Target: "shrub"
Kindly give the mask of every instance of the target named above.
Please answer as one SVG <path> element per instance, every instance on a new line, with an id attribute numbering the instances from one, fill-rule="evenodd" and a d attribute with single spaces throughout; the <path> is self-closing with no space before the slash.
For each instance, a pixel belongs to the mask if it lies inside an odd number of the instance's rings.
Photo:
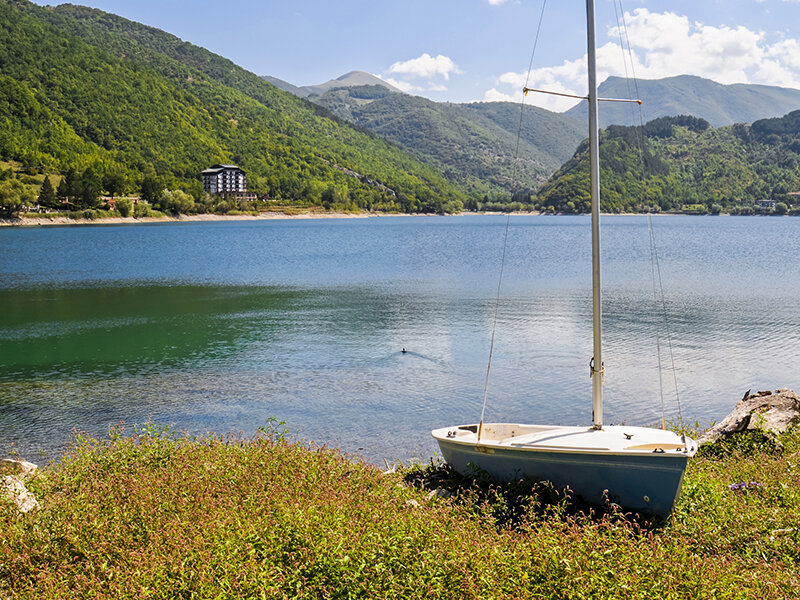
<path id="1" fill-rule="evenodd" d="M 121 198 L 117 200 L 116 206 L 119 213 L 124 217 L 130 217 L 133 209 L 133 204 L 131 200 L 127 198 Z"/>
<path id="2" fill-rule="evenodd" d="M 165 190 L 160 193 L 159 206 L 162 211 L 183 214 L 194 212 L 195 202 L 192 196 L 180 190 Z"/>
<path id="3" fill-rule="evenodd" d="M 133 214 L 135 218 L 154 217 L 163 216 L 163 213 L 153 210 L 151 206 L 145 203 L 140 201 L 134 206 L 134 210 Z"/>
<path id="4" fill-rule="evenodd" d="M 800 558 L 800 468 L 796 454 L 800 442 L 796 433 L 781 437 L 784 454 L 735 452 L 720 460 L 699 456 L 691 461 L 673 518 L 661 524 L 644 522 L 611 506 L 604 512 L 590 511 L 571 503 L 568 495 L 543 484 L 522 481 L 500 485 L 458 476 L 436 463 L 385 476 L 376 468 L 333 450 L 289 441 L 281 427 L 271 423 L 253 437 L 207 435 L 201 438 L 185 437 L 151 423 L 129 435 L 114 429 L 103 441 L 77 436 L 73 449 L 28 484 L 43 508 L 20 517 L 9 502 L 0 504 L 0 597 L 52 599 L 64 597 L 127 598 L 528 598 L 791 598 L 800 593 L 797 569 Z"/>

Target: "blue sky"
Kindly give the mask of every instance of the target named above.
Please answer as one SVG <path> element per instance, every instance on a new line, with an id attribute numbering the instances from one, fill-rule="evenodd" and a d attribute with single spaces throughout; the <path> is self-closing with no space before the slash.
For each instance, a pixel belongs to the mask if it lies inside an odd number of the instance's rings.
<path id="1" fill-rule="evenodd" d="M 85 4 L 160 28 L 215 52 L 260 75 L 273 75 L 297 85 L 319 84 L 352 70 L 364 70 L 379 76 L 409 92 L 441 101 L 519 100 L 519 91 L 524 81 L 543 0 L 225 0 L 88 0 Z M 800 0 L 637 0 L 621 1 L 637 78 L 648 79 L 688 73 L 727 83 L 758 83 L 800 88 Z M 585 4 L 579 0 L 548 0 L 530 84 L 556 90 L 585 93 Z M 615 13 L 620 12 L 620 0 L 597 0 L 599 77 L 625 74 Z M 573 103 L 548 96 L 535 95 L 527 100 L 555 110 L 564 110 Z"/>

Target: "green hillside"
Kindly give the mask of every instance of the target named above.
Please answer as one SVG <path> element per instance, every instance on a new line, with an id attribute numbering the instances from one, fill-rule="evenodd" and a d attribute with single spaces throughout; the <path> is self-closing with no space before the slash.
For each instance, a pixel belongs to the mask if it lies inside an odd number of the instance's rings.
<path id="1" fill-rule="evenodd" d="M 572 118 L 531 106 L 524 109 L 518 161 L 515 168 L 514 161 L 518 129 L 520 124 L 520 108 L 518 104 L 500 102 L 461 104 L 435 102 L 422 97 L 393 93 L 379 86 L 338 87 L 310 99 L 324 106 L 340 117 L 392 141 L 429 164 L 437 165 L 449 181 L 476 194 L 506 193 L 513 188 L 533 190 L 570 156 L 583 136 L 585 127 Z"/>
<path id="2" fill-rule="evenodd" d="M 439 212 L 460 209 L 464 195 L 432 169 L 390 143 L 339 120 L 325 110 L 282 91 L 227 60 L 163 32 L 97 10 L 74 6 L 40 7 L 24 0 L 3 0 L 0 9 L 0 160 L 20 160 L 26 167 L 51 172 L 84 171 L 90 168 L 102 182 L 112 175 L 122 177 L 124 191 L 137 191 L 147 175 L 158 177 L 164 186 L 199 193 L 198 173 L 212 163 L 234 162 L 248 171 L 248 187 L 274 199 L 339 208 Z"/>
<path id="3" fill-rule="evenodd" d="M 788 193 L 800 191 L 800 110 L 782 117 L 756 121 L 751 126 L 740 124 L 713 129 L 706 121 L 692 117 L 662 117 L 644 125 L 644 139 L 640 128 L 611 126 L 600 132 L 601 209 L 608 212 L 672 211 L 751 214 L 766 211 L 756 203 L 759 199 L 776 201 L 775 213 L 800 212 L 800 197 Z M 540 188 L 536 202 L 542 209 L 561 212 L 589 212 L 589 174 L 587 144 L 583 142 L 574 156 Z"/>
<path id="4" fill-rule="evenodd" d="M 800 108 L 800 90 L 772 86 L 748 84 L 735 84 L 725 85 L 696 76 L 682 75 L 655 80 L 637 80 L 635 89 L 631 80 L 618 77 L 610 77 L 599 86 L 599 96 L 610 98 L 629 98 L 638 94 L 643 101 L 641 108 L 644 121 L 649 121 L 663 116 L 690 115 L 705 119 L 714 127 L 750 122 L 760 119 L 780 116 Z M 640 123 L 638 107 L 616 103 L 603 103 L 599 112 L 601 128 L 612 124 L 631 125 Z M 588 117 L 586 102 L 580 102 L 565 113 L 585 123 Z"/>

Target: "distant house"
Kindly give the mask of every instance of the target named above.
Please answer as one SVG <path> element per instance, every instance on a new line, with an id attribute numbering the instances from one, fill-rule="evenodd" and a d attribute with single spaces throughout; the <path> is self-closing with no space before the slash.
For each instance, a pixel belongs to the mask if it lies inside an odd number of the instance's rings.
<path id="1" fill-rule="evenodd" d="M 776 204 L 775 200 L 764 199 L 756 200 L 756 205 L 761 209 L 775 209 Z"/>

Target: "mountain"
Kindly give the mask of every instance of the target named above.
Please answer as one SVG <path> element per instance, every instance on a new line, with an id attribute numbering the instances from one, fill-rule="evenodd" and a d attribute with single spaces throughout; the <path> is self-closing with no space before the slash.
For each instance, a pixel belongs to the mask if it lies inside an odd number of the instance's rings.
<path id="1" fill-rule="evenodd" d="M 705 120 L 690 116 L 664 117 L 648 122 L 643 128 L 612 125 L 602 130 L 600 139 L 601 191 L 602 210 L 609 212 L 671 211 L 751 214 L 762 210 L 758 200 L 774 200 L 777 212 L 800 213 L 800 207 L 793 208 L 800 200 L 793 192 L 800 192 L 800 109 L 782 117 L 758 120 L 749 125 L 739 124 L 714 128 Z M 588 145 L 584 140 L 575 154 L 539 190 L 536 203 L 543 211 L 589 212 L 589 172 Z"/>
<path id="2" fill-rule="evenodd" d="M 498 102 L 461 104 L 435 102 L 422 97 L 393 93 L 383 86 L 366 85 L 362 86 L 333 88 L 319 96 L 309 98 L 340 117 L 390 140 L 427 163 L 437 166 L 449 181 L 475 194 L 506 193 L 513 188 L 534 189 L 568 158 L 585 134 L 583 125 L 570 117 L 531 106 L 524 107 L 519 147 L 519 161 L 514 162 L 520 118 L 519 104 Z"/>
<path id="3" fill-rule="evenodd" d="M 274 85 L 280 89 L 284 91 L 288 92 L 296 96 L 305 97 L 306 95 L 301 88 L 290 83 L 275 77 L 267 76 L 261 76 L 264 80 Z"/>
<path id="4" fill-rule="evenodd" d="M 126 189 L 137 189 L 148 172 L 166 185 L 199 194 L 198 172 L 214 163 L 238 163 L 248 172 L 248 186 L 275 199 L 347 209 L 426 211 L 458 211 L 465 196 L 433 169 L 384 140 L 339 119 L 326 110 L 279 89 L 228 60 L 164 32 L 98 10 L 72 5 L 41 7 L 25 0 L 2 0 L 0 8 L 0 160 L 15 160 L 50 171 L 91 171 L 93 178 L 122 177 Z"/>
<path id="5" fill-rule="evenodd" d="M 751 122 L 760 119 L 780 116 L 800 108 L 800 90 L 763 85 L 743 84 L 724 85 L 696 76 L 683 75 L 655 80 L 637 80 L 638 97 L 643 100 L 642 113 L 644 122 L 665 116 L 690 115 L 705 119 L 714 127 Z M 640 123 L 637 105 L 607 102 L 601 104 L 599 115 L 601 128 L 612 124 L 633 125 Z M 628 78 L 610 77 L 599 86 L 599 96 L 609 98 L 634 98 L 637 94 Z M 588 118 L 586 102 L 580 102 L 565 113 L 583 122 Z"/>
<path id="6" fill-rule="evenodd" d="M 329 90 L 337 88 L 346 88 L 377 85 L 395 93 L 403 93 L 399 89 L 386 82 L 378 77 L 362 71 L 351 71 L 337 78 L 319 85 L 307 86 L 302 87 L 301 89 L 308 92 L 308 96 L 322 95 Z"/>
<path id="7" fill-rule="evenodd" d="M 373 75 L 363 71 L 356 70 L 347 73 L 335 79 L 330 80 L 324 83 L 310 86 L 297 86 L 277 78 L 269 76 L 264 76 L 262 78 L 283 90 L 304 98 L 322 95 L 329 90 L 337 88 L 344 88 L 364 86 L 379 86 L 391 92 L 398 93 L 402 93 L 402 91 L 381 79 Z"/>

